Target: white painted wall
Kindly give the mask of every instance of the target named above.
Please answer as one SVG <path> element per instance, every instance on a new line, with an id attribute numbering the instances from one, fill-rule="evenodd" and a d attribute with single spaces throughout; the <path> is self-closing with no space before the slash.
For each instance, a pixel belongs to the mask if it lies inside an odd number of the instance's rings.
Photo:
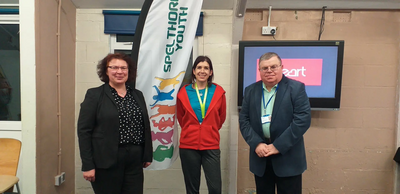
<path id="1" fill-rule="evenodd" d="M 21 87 L 21 103 L 22 121 L 21 119 L 22 127 L 22 157 L 23 159 L 22 164 L 24 183 L 21 189 L 23 194 L 24 193 L 36 194 L 36 98 L 35 49 L 35 0 L 19 0 L 20 8 L 20 43 L 22 46 L 20 47 Z"/>
<path id="2" fill-rule="evenodd" d="M 79 115 L 80 105 L 84 98 L 87 89 L 101 85 L 102 83 L 99 79 L 96 73 L 96 66 L 98 61 L 102 59 L 105 55 L 109 53 L 109 36 L 104 34 L 104 20 L 102 10 L 81 9 L 77 9 L 76 16 L 76 69 L 75 108 L 76 112 L 75 117 L 76 122 Z M 77 137 L 76 136 L 75 147 L 75 188 L 75 194 L 93 194 L 93 192 L 90 183 L 83 178 L 81 170 L 81 162 L 79 152 Z"/>

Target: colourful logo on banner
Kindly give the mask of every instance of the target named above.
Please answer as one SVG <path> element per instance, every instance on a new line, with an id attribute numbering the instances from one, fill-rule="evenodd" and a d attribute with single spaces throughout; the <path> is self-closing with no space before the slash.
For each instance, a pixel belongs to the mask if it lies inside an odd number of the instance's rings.
<path id="1" fill-rule="evenodd" d="M 147 104 L 147 109 L 149 114 L 151 126 L 151 130 L 155 136 L 153 142 L 153 148 L 154 158 L 153 162 L 147 169 L 159 170 L 169 168 L 178 156 L 178 131 L 175 116 L 176 97 L 180 87 L 186 70 L 188 65 L 198 24 L 203 0 L 145 0 L 142 9 L 139 19 L 141 24 L 136 27 L 136 32 L 142 32 L 140 38 L 136 39 L 132 49 L 133 57 L 137 57 L 137 71 L 136 88 L 142 92 Z"/>
<path id="2" fill-rule="evenodd" d="M 163 161 L 167 158 L 172 158 L 173 152 L 174 150 L 174 146 L 172 144 L 170 148 L 167 147 L 169 146 L 159 145 L 156 150 L 156 151 L 153 152 L 153 156 L 154 160 L 159 161 L 157 162 L 161 162 Z"/>
<path id="3" fill-rule="evenodd" d="M 160 81 L 161 81 L 159 87 L 159 89 L 163 90 L 166 87 L 170 85 L 174 85 L 172 86 L 175 87 L 175 85 L 179 84 L 180 82 L 178 79 L 181 74 L 185 73 L 185 71 L 180 72 L 177 76 L 176 76 L 172 78 L 171 78 L 166 79 L 157 77 L 154 78 Z"/>
<path id="4" fill-rule="evenodd" d="M 149 106 L 153 106 L 158 103 L 157 102 L 161 101 L 172 100 L 174 99 L 172 95 L 175 90 L 175 89 L 170 90 L 172 91 L 164 92 L 160 91 L 160 89 L 155 86 L 153 86 L 157 92 L 157 93 L 158 94 L 153 96 L 153 100 L 155 100 L 154 104 L 153 104 Z"/>
<path id="5" fill-rule="evenodd" d="M 176 107 L 176 103 L 174 100 L 174 94 L 178 91 L 174 89 L 176 85 L 180 84 L 179 77 L 185 73 L 185 71 L 182 71 L 172 78 L 163 78 L 155 77 L 154 79 L 160 82 L 157 87 L 156 85 L 152 85 L 157 94 L 153 96 L 154 102 L 150 105 L 151 109 L 150 114 L 150 120 L 153 128 L 152 132 L 152 138 L 153 142 L 156 140 L 158 145 L 153 153 L 154 159 L 159 162 L 163 161 L 167 158 L 172 158 L 174 149 L 173 140 Z"/>
<path id="6" fill-rule="evenodd" d="M 152 119 L 161 115 L 174 115 L 175 113 L 175 105 L 171 106 L 167 105 L 157 105 L 159 104 L 156 105 L 151 108 L 152 110 L 156 108 L 157 112 L 158 113 L 154 113 L 156 114 L 150 116 L 150 119 Z"/>
<path id="7" fill-rule="evenodd" d="M 168 119 L 168 120 L 165 121 L 164 117 L 162 117 L 160 121 L 158 123 L 154 120 L 152 120 L 153 124 L 154 127 L 160 129 L 158 130 L 163 131 L 168 127 L 169 127 L 173 128 L 174 124 L 174 119 L 173 117 Z"/>
<path id="8" fill-rule="evenodd" d="M 173 134 L 173 130 L 168 131 L 170 132 L 158 132 L 156 133 L 152 131 L 151 133 L 152 135 L 152 139 L 153 141 L 157 140 L 162 143 L 164 144 L 168 144 L 172 143 L 173 139 L 172 140 Z"/>
<path id="9" fill-rule="evenodd" d="M 321 86 L 322 72 L 323 60 L 321 59 L 282 59 L 283 68 L 282 71 L 285 76 L 290 78 L 304 83 L 305 85 L 310 86 Z M 256 71 L 257 78 L 256 82 L 257 81 L 261 80 L 258 63 L 259 59 L 257 59 L 257 73 Z"/>

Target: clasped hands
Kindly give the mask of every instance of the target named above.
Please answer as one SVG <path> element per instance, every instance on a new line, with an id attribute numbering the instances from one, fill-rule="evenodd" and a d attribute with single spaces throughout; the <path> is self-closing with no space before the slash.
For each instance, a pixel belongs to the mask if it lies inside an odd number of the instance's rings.
<path id="1" fill-rule="evenodd" d="M 260 143 L 260 145 L 259 143 L 255 150 L 256 154 L 260 157 L 266 157 L 276 154 L 280 153 L 279 152 L 274 146 L 273 144 Z"/>

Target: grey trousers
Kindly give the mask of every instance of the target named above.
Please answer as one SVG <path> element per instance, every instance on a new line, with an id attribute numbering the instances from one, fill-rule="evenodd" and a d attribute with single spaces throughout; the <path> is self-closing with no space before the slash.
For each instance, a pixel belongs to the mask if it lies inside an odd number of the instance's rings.
<path id="1" fill-rule="evenodd" d="M 221 194 L 222 186 L 221 176 L 220 157 L 220 149 L 212 150 L 200 150 L 184 149 L 180 149 L 179 152 L 180 152 L 181 164 L 185 182 L 186 190 L 186 194 L 199 194 L 200 181 L 201 173 L 201 165 L 203 168 L 208 188 L 210 194 Z"/>

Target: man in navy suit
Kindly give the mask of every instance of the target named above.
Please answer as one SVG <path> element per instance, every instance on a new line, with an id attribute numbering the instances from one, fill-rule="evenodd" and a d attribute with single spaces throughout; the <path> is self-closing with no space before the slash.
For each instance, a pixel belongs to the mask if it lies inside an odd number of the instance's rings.
<path id="1" fill-rule="evenodd" d="M 283 75 L 283 68 L 281 58 L 275 53 L 266 53 L 259 58 L 259 71 L 261 80 L 246 87 L 241 110 L 239 116 L 240 130 L 244 139 L 250 147 L 250 171 L 255 174 L 255 179 L 257 194 L 275 194 L 275 190 L 280 194 L 301 194 L 302 190 L 302 174 L 307 168 L 304 142 L 303 135 L 310 127 L 311 119 L 311 114 L 309 100 L 306 93 L 304 84 L 288 78 Z"/>

